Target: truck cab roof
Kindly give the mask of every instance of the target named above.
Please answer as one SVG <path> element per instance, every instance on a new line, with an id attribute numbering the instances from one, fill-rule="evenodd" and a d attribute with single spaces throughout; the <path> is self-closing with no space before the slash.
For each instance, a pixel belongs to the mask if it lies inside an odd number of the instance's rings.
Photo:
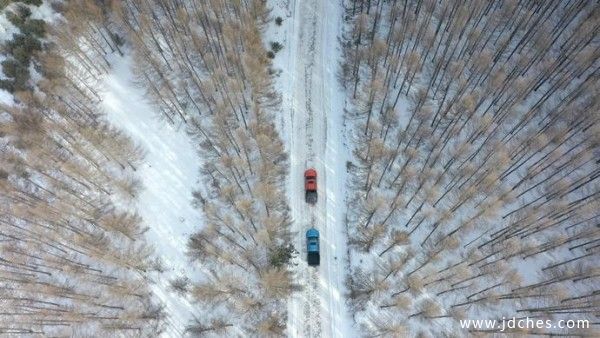
<path id="1" fill-rule="evenodd" d="M 307 231 L 306 235 L 307 239 L 307 250 L 310 254 L 310 252 L 314 252 L 318 253 L 319 251 L 319 233 L 317 229 L 312 228 Z"/>
<path id="2" fill-rule="evenodd" d="M 306 237 L 309 238 L 318 238 L 319 236 L 319 231 L 313 227 L 306 232 Z"/>
<path id="3" fill-rule="evenodd" d="M 310 168 L 305 171 L 304 176 L 307 178 L 315 178 L 317 177 L 317 173 L 315 169 L 311 168 Z"/>
<path id="4" fill-rule="evenodd" d="M 319 232 L 315 228 L 311 228 L 306 232 L 307 242 L 307 262 L 309 266 L 317 266 L 320 264 L 319 241 Z"/>

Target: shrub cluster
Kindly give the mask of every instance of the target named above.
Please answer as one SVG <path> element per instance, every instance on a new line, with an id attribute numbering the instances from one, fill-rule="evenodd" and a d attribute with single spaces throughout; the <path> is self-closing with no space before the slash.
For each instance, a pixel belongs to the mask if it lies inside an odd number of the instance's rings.
<path id="1" fill-rule="evenodd" d="M 3 9 L 12 3 L 23 3 L 28 5 L 32 5 L 39 6 L 42 4 L 42 0 L 0 0 L 0 9 Z"/>
<path id="2" fill-rule="evenodd" d="M 5 50 L 7 54 L 7 59 L 1 62 L 2 68 L 5 78 L 0 80 L 0 88 L 4 89 L 12 93 L 18 91 L 30 89 L 29 82 L 30 76 L 29 67 L 33 58 L 37 52 L 42 51 L 42 44 L 40 40 L 45 34 L 45 24 L 43 20 L 31 18 L 31 11 L 27 6 L 19 5 L 14 11 L 10 11 L 6 14 L 10 22 L 19 28 L 20 32 L 13 35 L 12 40 L 8 41 L 5 46 Z M 36 1 L 29 1 L 27 3 L 36 3 Z"/>

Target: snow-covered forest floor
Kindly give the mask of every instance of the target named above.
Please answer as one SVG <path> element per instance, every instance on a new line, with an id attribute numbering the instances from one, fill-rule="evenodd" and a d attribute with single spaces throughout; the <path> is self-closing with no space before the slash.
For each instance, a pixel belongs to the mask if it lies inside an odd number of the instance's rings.
<path id="1" fill-rule="evenodd" d="M 289 219 L 283 184 L 287 171 L 287 157 L 270 115 L 279 103 L 268 72 L 269 62 L 259 34 L 269 17 L 262 3 L 200 3 L 189 1 L 179 3 L 123 1 L 110 8 L 94 2 L 52 3 L 34 0 L 25 5 L 16 0 L 6 8 L 6 18 L 22 31 L 7 42 L 2 88 L 16 95 L 3 94 L 2 101 L 14 106 L 2 106 L 0 187 L 8 191 L 2 196 L 2 223 L 17 230 L 5 232 L 11 260 L 33 260 L 9 273 L 28 277 L 10 279 L 5 286 L 22 292 L 23 296 L 2 302 L 4 308 L 32 319 L 0 326 L 0 333 L 40 333 L 77 336 L 157 336 L 211 335 L 215 336 L 282 335 L 286 327 L 285 301 L 293 287 L 288 266 Z M 21 247 L 40 239 L 39 229 L 50 236 L 28 257 Z M 57 24 L 50 26 L 36 17 L 43 8 L 57 17 Z M 44 266 L 61 270 L 60 266 L 77 271 L 20 273 Z M 50 291 L 29 296 L 30 285 L 46 284 Z M 243 27 L 241 40 L 236 29 L 214 30 L 214 26 Z M 33 311 L 23 308 L 23 301 L 38 307 Z M 50 304 L 56 308 L 39 308 L 38 304 Z M 55 314 L 63 314 L 66 319 L 55 319 Z"/>
<path id="2" fill-rule="evenodd" d="M 342 73 L 348 98 L 352 157 L 348 214 L 351 255 L 350 290 L 351 306 L 362 335 L 420 337 L 425 336 L 499 334 L 500 326 L 463 328 L 463 320 L 512 318 L 550 320 L 550 326 L 509 328 L 505 334 L 596 336 L 597 302 L 598 217 L 600 192 L 598 164 L 598 38 L 597 4 L 583 1 L 563 2 L 484 2 L 478 3 L 426 1 L 398 2 L 347 0 L 345 4 L 344 62 Z M 559 327 L 558 320 L 587 321 L 589 327 Z"/>
<path id="3" fill-rule="evenodd" d="M 202 225 L 202 219 L 197 209 L 192 206 L 192 192 L 199 183 L 199 174 L 200 160 L 197 151 L 182 125 L 175 126 L 165 123 L 156 110 L 147 100 L 144 93 L 134 81 L 130 54 L 124 57 L 114 57 L 111 62 L 112 66 L 111 73 L 105 79 L 101 89 L 102 103 L 107 120 L 119 127 L 137 144 L 145 150 L 144 162 L 138 167 L 137 173 L 141 184 L 139 196 L 131 207 L 139 213 L 149 230 L 146 234 L 147 240 L 155 248 L 156 265 L 161 271 L 153 272 L 149 277 L 153 292 L 168 314 L 165 333 L 172 337 L 184 336 L 186 326 L 190 324 L 194 317 L 202 315 L 200 309 L 189 302 L 186 295 L 179 294 L 171 286 L 171 282 L 179 278 L 198 279 L 197 265 L 190 264 L 185 249 L 189 236 Z"/>

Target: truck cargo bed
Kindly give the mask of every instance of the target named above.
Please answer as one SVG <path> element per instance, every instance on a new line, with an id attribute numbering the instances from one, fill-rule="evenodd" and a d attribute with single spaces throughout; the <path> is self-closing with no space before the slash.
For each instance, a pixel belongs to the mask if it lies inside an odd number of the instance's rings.
<path id="1" fill-rule="evenodd" d="M 316 204 L 317 200 L 317 192 L 315 191 L 306 191 L 305 196 L 305 201 L 310 204 Z"/>
<path id="2" fill-rule="evenodd" d="M 318 266 L 320 263 L 320 254 L 317 252 L 309 252 L 307 256 L 307 259 L 308 265 L 313 266 Z"/>

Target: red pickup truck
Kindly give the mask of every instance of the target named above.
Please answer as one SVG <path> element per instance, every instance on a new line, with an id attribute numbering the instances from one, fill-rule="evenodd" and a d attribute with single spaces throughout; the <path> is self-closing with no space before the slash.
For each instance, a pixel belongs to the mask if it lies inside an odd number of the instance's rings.
<path id="1" fill-rule="evenodd" d="M 305 199 L 307 203 L 314 204 L 317 202 L 317 173 L 315 169 L 311 168 L 306 170 L 304 174 L 305 180 Z"/>

